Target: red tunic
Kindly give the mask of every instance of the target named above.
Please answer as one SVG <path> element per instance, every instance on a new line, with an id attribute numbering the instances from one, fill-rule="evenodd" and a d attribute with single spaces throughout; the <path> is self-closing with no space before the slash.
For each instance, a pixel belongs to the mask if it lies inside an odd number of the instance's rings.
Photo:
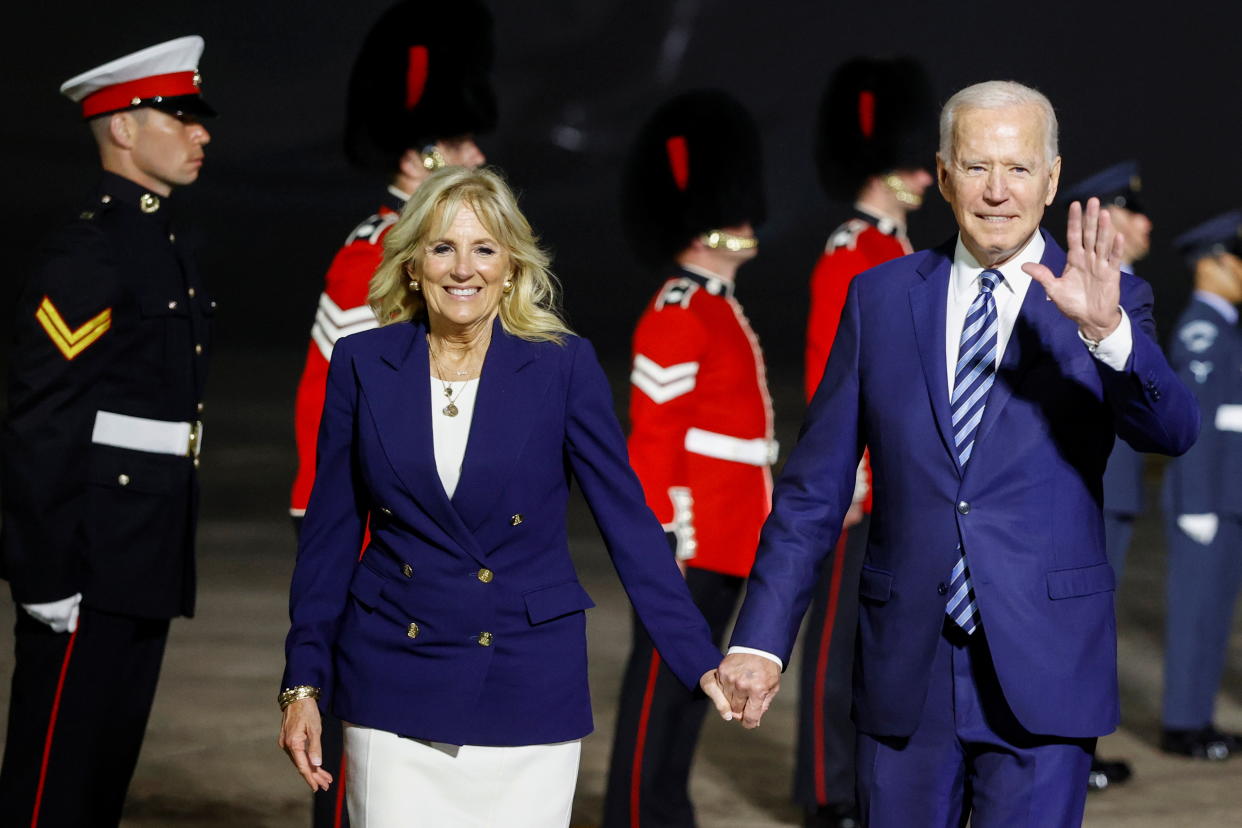
<path id="1" fill-rule="evenodd" d="M 771 486 L 770 467 L 778 455 L 764 363 L 758 340 L 732 293 L 732 284 L 683 269 L 667 281 L 641 316 L 634 335 L 630 404 L 631 432 L 629 443 L 631 462 L 643 484 L 647 502 L 667 531 L 676 534 L 678 556 L 694 568 L 743 577 L 749 574 L 763 521 L 770 510 Z"/>
<path id="2" fill-rule="evenodd" d="M 382 238 L 398 218 L 406 198 L 390 187 L 389 197 L 379 210 L 355 228 L 337 253 L 325 277 L 325 285 L 311 331 L 311 339 L 295 402 L 295 429 L 298 454 L 298 468 L 292 488 L 290 513 L 296 517 L 304 514 L 314 481 L 317 437 L 324 399 L 328 367 L 334 345 L 343 336 L 376 327 L 377 323 L 367 301 L 369 281 L 383 258 Z"/>
<path id="3" fill-rule="evenodd" d="M 900 228 L 891 221 L 874 216 L 856 207 L 853 216 L 832 233 L 811 277 L 811 302 L 807 333 L 804 386 L 807 401 L 811 399 L 822 378 L 840 320 L 850 282 L 857 274 L 890 260 L 913 252 L 908 240 Z M 865 511 L 870 512 L 870 470 L 867 464 L 864 468 L 866 489 Z"/>

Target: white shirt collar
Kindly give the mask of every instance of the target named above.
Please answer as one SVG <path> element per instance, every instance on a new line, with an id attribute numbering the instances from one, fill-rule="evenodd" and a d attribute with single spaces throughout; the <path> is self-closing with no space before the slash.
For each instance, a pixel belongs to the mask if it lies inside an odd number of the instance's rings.
<path id="1" fill-rule="evenodd" d="M 1023 264 L 1040 262 L 1044 253 L 1046 244 L 1038 228 L 1022 249 L 1006 263 L 994 269 L 999 270 L 1004 277 L 1001 289 L 1008 289 L 1012 294 L 1024 296 L 1032 278 L 1021 269 Z M 954 254 L 954 260 L 951 277 L 953 281 L 952 289 L 955 295 L 968 300 L 978 293 L 978 280 L 984 268 L 966 248 L 959 233 Z"/>

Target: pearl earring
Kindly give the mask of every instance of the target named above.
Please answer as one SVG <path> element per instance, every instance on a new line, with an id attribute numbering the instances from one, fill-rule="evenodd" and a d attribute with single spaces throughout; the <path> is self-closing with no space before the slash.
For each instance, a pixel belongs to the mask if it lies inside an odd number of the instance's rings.
<path id="1" fill-rule="evenodd" d="M 418 280 L 410 280 L 408 284 L 411 289 L 417 292 L 421 290 L 421 286 Z"/>

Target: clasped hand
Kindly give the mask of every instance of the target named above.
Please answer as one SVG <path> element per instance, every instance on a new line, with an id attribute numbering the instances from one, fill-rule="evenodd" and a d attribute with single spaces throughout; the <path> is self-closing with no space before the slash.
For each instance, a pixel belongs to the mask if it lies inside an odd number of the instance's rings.
<path id="1" fill-rule="evenodd" d="M 1028 263 L 1021 268 L 1045 289 L 1046 294 L 1062 314 L 1077 324 L 1082 335 L 1088 339 L 1098 342 L 1116 330 L 1122 319 L 1120 308 L 1120 269 L 1125 241 L 1112 225 L 1109 213 L 1100 207 L 1099 199 L 1093 197 L 1088 200 L 1085 211 L 1078 201 L 1071 204 L 1067 223 L 1066 266 L 1058 279 L 1044 264 Z"/>
<path id="2" fill-rule="evenodd" d="M 726 656 L 716 672 L 733 717 L 740 718 L 744 727 L 748 729 L 758 727 L 763 714 L 767 711 L 779 690 L 781 669 L 777 663 L 765 657 L 749 653 L 734 653 Z"/>

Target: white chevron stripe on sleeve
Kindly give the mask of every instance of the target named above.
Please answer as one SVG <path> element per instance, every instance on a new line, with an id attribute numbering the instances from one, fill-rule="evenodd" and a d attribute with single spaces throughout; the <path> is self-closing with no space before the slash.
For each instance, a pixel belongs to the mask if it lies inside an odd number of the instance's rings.
<path id="1" fill-rule="evenodd" d="M 370 307 L 366 305 L 342 310 L 325 292 L 320 298 L 319 304 L 311 334 L 312 338 L 325 358 L 330 360 L 333 347 L 340 338 L 377 327 L 378 323 Z"/>
<path id="2" fill-rule="evenodd" d="M 697 383 L 698 362 L 689 362 L 677 364 L 666 368 L 638 353 L 634 359 L 634 367 L 630 377 L 632 384 L 658 404 L 662 404 L 692 391 Z"/>

